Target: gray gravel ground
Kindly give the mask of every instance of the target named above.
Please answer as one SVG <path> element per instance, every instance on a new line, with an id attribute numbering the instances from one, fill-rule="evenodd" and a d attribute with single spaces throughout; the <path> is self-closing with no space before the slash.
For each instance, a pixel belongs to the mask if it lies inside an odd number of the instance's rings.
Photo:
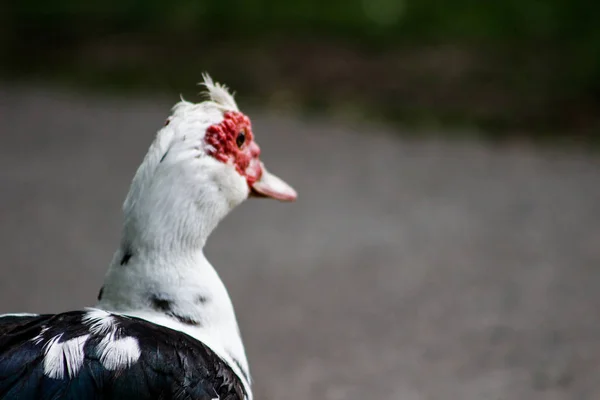
<path id="1" fill-rule="evenodd" d="M 301 196 L 295 205 L 252 199 L 228 217 L 209 241 L 207 253 L 228 286 L 236 306 L 254 374 L 257 399 L 397 399 L 401 400 L 444 399 L 482 400 L 487 399 L 600 399 L 600 158 L 579 153 L 514 146 L 495 147 L 473 142 L 406 141 L 385 128 L 300 120 L 253 112 L 254 127 L 268 167 L 294 185 Z M 121 203 L 137 165 L 172 104 L 164 99 L 129 99 L 93 98 L 45 90 L 0 86 L 0 311 L 56 312 L 92 304 L 118 239 Z"/>

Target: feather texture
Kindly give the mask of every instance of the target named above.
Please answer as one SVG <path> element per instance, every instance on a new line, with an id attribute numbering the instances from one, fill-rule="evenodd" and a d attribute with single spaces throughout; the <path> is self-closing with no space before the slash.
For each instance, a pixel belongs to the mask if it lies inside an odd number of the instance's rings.
<path id="1" fill-rule="evenodd" d="M 52 315 L 17 317 L 0 317 L 0 353 L 4 354 L 0 361 L 0 398 L 8 400 L 49 399 L 154 399 L 243 400 L 246 395 L 242 384 L 231 368 L 202 343 L 185 334 L 135 318 L 112 314 L 96 310 L 85 310 Z M 102 323 L 89 317 L 94 313 L 103 313 Z"/>

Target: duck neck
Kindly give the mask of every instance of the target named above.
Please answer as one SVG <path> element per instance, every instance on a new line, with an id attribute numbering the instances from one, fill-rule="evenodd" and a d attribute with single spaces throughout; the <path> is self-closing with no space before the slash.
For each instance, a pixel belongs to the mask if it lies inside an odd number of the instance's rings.
<path id="1" fill-rule="evenodd" d="M 249 387 L 250 380 L 247 361 L 233 306 L 225 286 L 213 267 L 204 256 L 202 249 L 193 249 L 173 251 L 159 251 L 152 249 L 134 251 L 127 247 L 122 247 L 116 252 L 106 277 L 99 298 L 98 308 L 136 317 L 183 332 L 201 341 L 228 363 L 240 378 Z"/>
<path id="2" fill-rule="evenodd" d="M 209 235 L 219 222 L 230 210 L 231 206 L 221 200 L 218 191 L 210 191 L 211 187 L 207 185 L 205 192 L 192 196 L 183 196 L 185 189 L 181 186 L 172 186 L 166 190 L 143 190 L 143 195 L 131 202 L 131 191 L 125 206 L 125 219 L 121 244 L 113 258 L 100 293 L 98 307 L 107 310 L 137 317 L 183 332 L 197 339 L 210 348 L 229 365 L 245 384 L 249 393 L 249 380 L 248 365 L 233 306 L 227 291 L 216 271 L 204 256 L 203 247 Z"/>
<path id="3" fill-rule="evenodd" d="M 213 267 L 204 256 L 203 247 L 210 233 L 227 214 L 247 196 L 247 182 L 233 169 L 225 166 L 210 157 L 189 157 L 187 150 L 175 151 L 173 144 L 168 151 L 166 142 L 171 131 L 166 128 L 160 132 L 135 176 L 123 208 L 125 216 L 120 247 L 115 253 L 100 293 L 98 308 L 136 317 L 183 332 L 197 339 L 210 348 L 228 364 L 245 384 L 249 394 L 249 381 L 248 366 L 233 307 L 226 288 Z"/>

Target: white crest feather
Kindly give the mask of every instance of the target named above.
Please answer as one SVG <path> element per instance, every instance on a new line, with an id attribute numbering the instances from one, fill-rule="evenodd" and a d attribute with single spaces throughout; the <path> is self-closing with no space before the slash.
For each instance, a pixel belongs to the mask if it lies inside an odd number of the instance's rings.
<path id="1" fill-rule="evenodd" d="M 202 85 L 206 88 L 208 97 L 208 99 L 224 110 L 233 111 L 239 111 L 238 107 L 234 99 L 233 94 L 229 92 L 227 86 L 214 82 L 211 77 L 206 73 L 202 73 L 203 81 Z"/>

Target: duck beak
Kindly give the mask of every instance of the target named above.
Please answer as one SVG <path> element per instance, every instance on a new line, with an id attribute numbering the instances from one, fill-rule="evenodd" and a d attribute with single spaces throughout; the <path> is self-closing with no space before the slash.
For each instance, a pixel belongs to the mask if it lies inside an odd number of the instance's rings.
<path id="1" fill-rule="evenodd" d="M 294 201 L 297 197 L 296 191 L 289 185 L 281 179 L 273 174 L 267 171 L 261 161 L 262 173 L 260 179 L 255 182 L 251 187 L 250 197 L 256 197 L 271 198 L 282 201 Z"/>

